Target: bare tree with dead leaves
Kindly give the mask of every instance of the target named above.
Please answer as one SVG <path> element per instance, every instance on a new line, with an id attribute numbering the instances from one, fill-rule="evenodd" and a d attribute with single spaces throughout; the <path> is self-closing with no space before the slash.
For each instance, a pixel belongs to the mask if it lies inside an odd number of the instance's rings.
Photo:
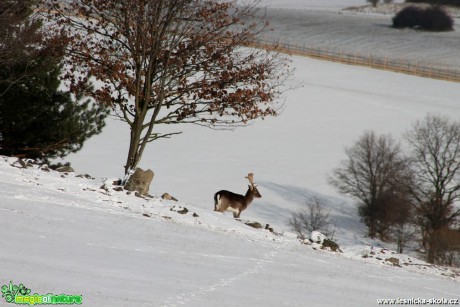
<path id="1" fill-rule="evenodd" d="M 175 130 L 158 130 L 159 125 L 170 126 L 181 123 L 191 123 L 218 129 L 244 125 L 256 119 L 276 115 L 281 105 L 277 102 L 281 86 L 289 74 L 288 59 L 280 54 L 248 47 L 254 36 L 267 28 L 265 22 L 256 22 L 257 2 L 250 1 L 243 5 L 234 1 L 190 0 L 117 0 L 113 1 L 97 0 L 81 0 L 62 5 L 62 1 L 48 0 L 44 4 L 49 10 L 48 18 L 56 22 L 54 30 L 66 32 L 69 46 L 66 64 L 69 69 L 65 77 L 72 91 L 83 91 L 98 102 L 111 106 L 130 127 L 130 143 L 125 168 L 126 173 L 137 166 L 148 143 L 157 139 L 171 136 L 182 132 Z M 84 85 L 90 77 L 99 84 L 93 91 Z"/>

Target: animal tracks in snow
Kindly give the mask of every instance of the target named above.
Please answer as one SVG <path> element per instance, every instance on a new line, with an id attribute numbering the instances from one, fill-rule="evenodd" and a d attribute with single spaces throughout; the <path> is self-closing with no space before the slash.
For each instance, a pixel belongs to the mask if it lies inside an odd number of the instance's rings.
<path id="1" fill-rule="evenodd" d="M 232 276 L 228 278 L 222 278 L 217 281 L 213 284 L 206 287 L 201 287 L 196 291 L 191 292 L 187 293 L 183 293 L 176 296 L 172 296 L 163 301 L 161 305 L 163 307 L 172 307 L 183 306 L 190 302 L 195 301 L 201 300 L 206 296 L 215 291 L 220 291 L 225 289 L 232 285 L 235 282 L 249 278 L 253 275 L 258 273 L 264 270 L 265 266 L 269 263 L 273 263 L 276 256 L 281 247 L 279 244 L 273 248 L 274 250 L 263 255 L 259 259 L 253 258 L 246 258 L 250 261 L 254 261 L 254 265 L 240 273 L 236 275 Z"/>

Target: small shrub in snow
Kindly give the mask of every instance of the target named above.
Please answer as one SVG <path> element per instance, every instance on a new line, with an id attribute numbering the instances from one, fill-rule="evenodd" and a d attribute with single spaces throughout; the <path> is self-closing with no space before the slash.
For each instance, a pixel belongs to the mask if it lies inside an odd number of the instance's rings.
<path id="1" fill-rule="evenodd" d="M 399 12 L 396 15 L 393 19 L 393 28 L 416 28 L 431 31 L 449 31 L 453 30 L 453 26 L 454 22 L 451 16 L 439 6 L 434 6 L 423 9 L 414 6 L 410 6 L 403 9 Z"/>
<path id="2" fill-rule="evenodd" d="M 331 227 L 331 221 L 329 215 L 329 211 L 324 209 L 325 205 L 323 200 L 317 197 L 315 197 L 307 202 L 307 208 L 302 209 L 293 214 L 292 215 L 289 224 L 292 228 L 300 237 L 305 238 L 305 235 L 316 231 L 320 231 L 324 232 L 328 236 L 333 236 L 333 227 Z"/>
<path id="3" fill-rule="evenodd" d="M 434 6 L 428 8 L 424 10 L 422 17 L 421 24 L 421 28 L 432 31 L 452 31 L 454 22 L 451 16 L 444 10 L 438 6 Z"/>
<path id="4" fill-rule="evenodd" d="M 393 27 L 396 28 L 407 28 L 405 27 L 413 28 L 418 27 L 420 24 L 420 18 L 422 13 L 422 9 L 419 8 L 414 6 L 410 6 L 405 8 L 398 12 L 394 18 L 393 19 Z"/>

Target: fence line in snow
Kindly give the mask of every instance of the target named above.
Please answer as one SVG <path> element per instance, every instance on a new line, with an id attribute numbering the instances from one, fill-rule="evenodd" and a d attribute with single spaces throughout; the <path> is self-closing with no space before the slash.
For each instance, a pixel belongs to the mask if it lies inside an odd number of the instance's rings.
<path id="1" fill-rule="evenodd" d="M 379 57 L 367 56 L 356 53 L 349 53 L 317 48 L 312 48 L 286 43 L 274 43 L 269 41 L 257 40 L 247 44 L 253 47 L 297 55 L 346 64 L 364 66 L 379 69 L 397 72 L 412 75 L 455 82 L 460 82 L 460 70 L 431 66 L 415 63 L 411 63 L 405 60 L 400 60 L 390 59 L 386 57 Z"/>

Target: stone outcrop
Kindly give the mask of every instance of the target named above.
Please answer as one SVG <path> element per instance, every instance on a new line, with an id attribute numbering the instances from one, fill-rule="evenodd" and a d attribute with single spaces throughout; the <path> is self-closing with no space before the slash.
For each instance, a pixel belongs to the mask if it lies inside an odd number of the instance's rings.
<path id="1" fill-rule="evenodd" d="M 63 166 L 61 166 L 57 168 L 56 169 L 57 172 L 67 173 L 70 172 L 74 172 L 74 170 L 71 166 L 65 165 Z"/>
<path id="2" fill-rule="evenodd" d="M 394 265 L 395 266 L 400 266 L 400 261 L 399 259 L 394 257 L 391 257 L 384 260 Z"/>
<path id="3" fill-rule="evenodd" d="M 244 224 L 251 227 L 258 229 L 263 228 L 262 224 L 258 222 L 254 221 L 246 221 Z"/>
<path id="4" fill-rule="evenodd" d="M 135 172 L 130 176 L 125 185 L 124 188 L 129 191 L 136 191 L 140 194 L 144 196 L 148 195 L 150 185 L 153 179 L 154 175 L 153 171 L 149 169 L 145 171 L 139 168 L 136 168 Z"/>
<path id="5" fill-rule="evenodd" d="M 329 250 L 335 252 L 342 252 L 338 244 L 333 241 L 329 239 L 324 239 L 322 243 L 321 244 L 321 249 Z"/>
<path id="6" fill-rule="evenodd" d="M 175 201 L 177 202 L 178 200 L 174 197 L 172 196 L 168 193 L 164 193 L 161 197 L 162 199 Z"/>

